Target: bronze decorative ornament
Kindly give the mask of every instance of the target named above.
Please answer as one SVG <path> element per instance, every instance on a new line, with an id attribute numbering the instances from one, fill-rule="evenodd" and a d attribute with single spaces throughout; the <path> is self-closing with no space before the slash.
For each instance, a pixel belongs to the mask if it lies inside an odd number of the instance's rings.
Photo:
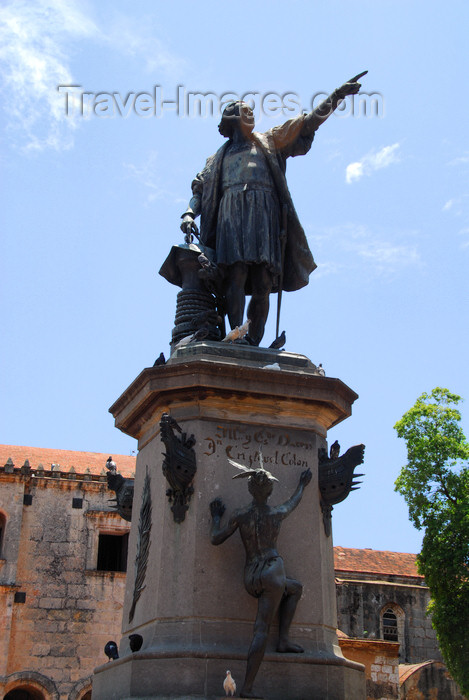
<path id="1" fill-rule="evenodd" d="M 354 474 L 355 467 L 363 463 L 365 446 L 360 444 L 350 448 L 339 458 L 340 446 L 336 440 L 331 447 L 329 458 L 324 447 L 318 450 L 318 477 L 324 528 L 327 536 L 331 535 L 331 521 L 333 506 L 346 499 L 350 492 L 358 489 L 361 482 L 353 480 L 365 474 Z"/>
<path id="2" fill-rule="evenodd" d="M 175 522 L 180 523 L 184 521 L 189 502 L 194 491 L 192 484 L 193 479 L 197 470 L 195 452 L 193 448 L 196 441 L 194 435 L 187 437 L 178 424 L 169 414 L 163 413 L 160 421 L 161 437 L 166 449 L 162 469 L 165 476 L 170 486 L 166 493 L 168 497 Z M 180 433 L 180 437 L 175 434 L 175 430 Z"/>

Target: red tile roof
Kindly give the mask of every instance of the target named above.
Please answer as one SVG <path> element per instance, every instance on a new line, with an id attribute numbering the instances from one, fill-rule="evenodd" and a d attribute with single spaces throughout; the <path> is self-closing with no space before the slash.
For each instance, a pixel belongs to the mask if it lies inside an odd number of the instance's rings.
<path id="1" fill-rule="evenodd" d="M 336 546 L 334 549 L 334 567 L 336 572 L 349 572 L 353 573 L 393 575 L 405 577 L 413 577 L 424 579 L 417 571 L 415 554 L 373 550 L 371 549 L 361 549 L 345 548 Z"/>
<path id="2" fill-rule="evenodd" d="M 77 451 L 20 446 L 0 445 L 0 466 L 4 465 L 10 456 L 16 468 L 21 467 L 27 458 L 33 471 L 41 463 L 45 470 L 50 470 L 52 464 L 58 464 L 63 471 L 68 471 L 72 465 L 77 473 L 83 474 L 88 468 L 93 475 L 100 475 L 105 466 L 109 453 L 81 452 Z M 125 477 L 132 477 L 135 471 L 136 457 L 127 455 L 112 455 L 116 463 L 118 472 Z"/>

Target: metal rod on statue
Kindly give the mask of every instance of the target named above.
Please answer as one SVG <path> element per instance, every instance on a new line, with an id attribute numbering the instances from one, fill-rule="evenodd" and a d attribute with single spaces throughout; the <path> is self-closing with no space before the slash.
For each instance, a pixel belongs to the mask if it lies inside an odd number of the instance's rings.
<path id="1" fill-rule="evenodd" d="M 287 222 L 288 206 L 284 203 L 282 206 L 282 222 L 280 235 L 281 251 L 281 265 L 278 288 L 277 308 L 276 329 L 276 340 L 279 336 L 279 328 L 282 293 L 284 270 L 284 263 L 287 233 Z"/>

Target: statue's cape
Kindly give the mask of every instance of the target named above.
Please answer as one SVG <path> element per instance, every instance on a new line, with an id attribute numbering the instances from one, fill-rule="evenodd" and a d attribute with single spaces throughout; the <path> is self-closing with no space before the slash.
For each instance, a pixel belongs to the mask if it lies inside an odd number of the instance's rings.
<path id="1" fill-rule="evenodd" d="M 308 284 L 309 276 L 316 266 L 303 229 L 297 216 L 287 184 L 285 175 L 287 158 L 291 156 L 304 155 L 309 151 L 314 137 L 314 131 L 310 131 L 306 128 L 304 115 L 300 115 L 264 133 L 253 132 L 252 138 L 264 154 L 269 165 L 281 206 L 287 206 L 287 236 L 285 250 L 282 288 L 286 291 L 293 291 L 301 288 Z M 196 176 L 192 184 L 193 193 L 201 195 L 202 203 L 200 232 L 202 244 L 215 248 L 217 214 L 221 195 L 221 171 L 223 158 L 229 143 L 227 141 L 216 153 L 207 160 L 204 170 Z M 274 284 L 273 292 L 278 291 Z"/>

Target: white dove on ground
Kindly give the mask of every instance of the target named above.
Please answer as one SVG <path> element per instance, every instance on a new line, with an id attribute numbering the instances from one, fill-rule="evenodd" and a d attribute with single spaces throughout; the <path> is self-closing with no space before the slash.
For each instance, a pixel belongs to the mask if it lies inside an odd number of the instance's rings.
<path id="1" fill-rule="evenodd" d="M 223 338 L 222 342 L 233 342 L 238 339 L 242 339 L 248 332 L 250 323 L 250 319 L 247 319 L 245 323 L 239 327 L 237 326 L 233 329 Z"/>
<path id="2" fill-rule="evenodd" d="M 183 337 L 180 341 L 179 340 L 175 347 L 177 349 L 183 347 L 188 344 L 193 340 L 193 334 Z"/>
<path id="3" fill-rule="evenodd" d="M 175 349 L 179 349 L 192 342 L 205 339 L 209 332 L 209 328 L 208 323 L 204 323 L 202 327 L 197 330 L 192 334 L 184 337 L 176 344 Z"/>
<path id="4" fill-rule="evenodd" d="M 263 366 L 263 369 L 277 370 L 281 370 L 279 363 L 272 363 L 274 364 L 270 364 Z"/>
<path id="5" fill-rule="evenodd" d="M 232 678 L 230 670 L 226 670 L 226 677 L 223 683 L 223 687 L 225 691 L 226 696 L 230 696 L 229 695 L 233 697 L 236 691 L 236 684 L 233 678 Z"/>

